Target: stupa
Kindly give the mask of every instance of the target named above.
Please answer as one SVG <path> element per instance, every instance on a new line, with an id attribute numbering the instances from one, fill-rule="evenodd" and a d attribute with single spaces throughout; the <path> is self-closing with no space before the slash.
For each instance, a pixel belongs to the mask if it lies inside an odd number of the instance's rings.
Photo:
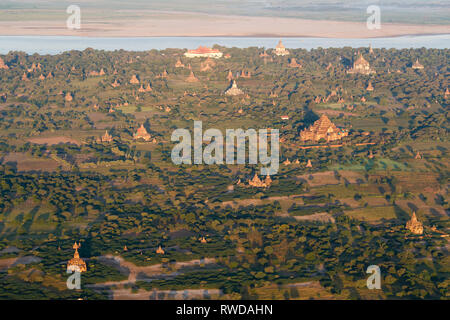
<path id="1" fill-rule="evenodd" d="M 74 99 L 73 98 L 71 94 L 72 93 L 67 92 L 65 96 L 65 101 L 70 102 Z"/>
<path id="2" fill-rule="evenodd" d="M 367 86 L 366 89 L 368 91 L 373 91 L 374 89 L 370 81 L 369 81 Z"/>
<path id="3" fill-rule="evenodd" d="M 198 82 L 199 80 L 194 74 L 192 70 L 191 71 L 189 76 L 186 80 L 186 82 L 192 83 L 194 82 Z"/>
<path id="4" fill-rule="evenodd" d="M 306 166 L 308 168 L 312 168 L 312 164 L 310 159 L 309 158 Z"/>
<path id="5" fill-rule="evenodd" d="M 225 92 L 226 96 L 227 95 L 235 96 L 243 94 L 243 91 L 237 87 L 237 84 L 235 80 L 233 80 L 232 83 L 231 87 L 228 88 Z"/>
<path id="6" fill-rule="evenodd" d="M 271 183 L 272 185 L 272 180 L 269 175 L 268 175 L 264 181 L 261 181 L 256 172 L 253 178 L 254 179 L 249 180 L 249 185 L 254 187 L 263 188 L 270 187 Z"/>
<path id="7" fill-rule="evenodd" d="M 84 260 L 80 258 L 78 251 L 78 250 L 81 246 L 82 245 L 76 243 L 72 246 L 75 251 L 74 256 L 71 260 L 68 261 L 67 266 L 67 271 L 78 272 L 86 272 L 87 270 L 86 264 Z"/>
<path id="8" fill-rule="evenodd" d="M 411 232 L 415 234 L 423 234 L 423 224 L 419 221 L 417 219 L 415 212 L 413 212 L 412 218 L 406 224 L 406 228 Z"/>
<path id="9" fill-rule="evenodd" d="M 183 63 L 182 63 L 180 58 L 179 57 L 175 65 L 176 68 L 183 68 L 185 67 Z"/>
<path id="10" fill-rule="evenodd" d="M 292 58 L 290 62 L 289 67 L 294 68 L 300 68 L 303 66 L 300 64 L 298 64 L 295 58 Z"/>
<path id="11" fill-rule="evenodd" d="M 112 137 L 108 132 L 107 130 L 106 130 L 104 135 L 102 136 L 100 141 L 103 142 L 111 142 L 113 138 Z"/>
<path id="12" fill-rule="evenodd" d="M 275 55 L 279 56 L 283 56 L 291 54 L 289 52 L 284 46 L 281 40 L 279 40 L 279 42 L 276 47 L 275 50 Z"/>
<path id="13" fill-rule="evenodd" d="M 163 247 L 159 246 L 156 251 L 157 254 L 165 254 L 165 251 L 161 248 Z"/>
<path id="14" fill-rule="evenodd" d="M 415 62 L 412 65 L 412 69 L 424 69 L 424 66 L 419 62 L 418 57 Z"/>
<path id="15" fill-rule="evenodd" d="M 139 84 L 139 81 L 136 76 L 137 75 L 133 75 L 130 80 L 129 83 L 132 84 Z"/>
<path id="16" fill-rule="evenodd" d="M 337 128 L 329 119 L 326 115 L 322 115 L 320 119 L 316 121 L 313 125 L 308 128 L 301 131 L 300 134 L 300 138 L 302 141 L 306 141 L 310 140 L 315 141 L 319 141 L 320 139 L 324 139 L 328 142 L 330 141 L 339 140 L 348 135 L 348 130 L 342 129 Z"/>

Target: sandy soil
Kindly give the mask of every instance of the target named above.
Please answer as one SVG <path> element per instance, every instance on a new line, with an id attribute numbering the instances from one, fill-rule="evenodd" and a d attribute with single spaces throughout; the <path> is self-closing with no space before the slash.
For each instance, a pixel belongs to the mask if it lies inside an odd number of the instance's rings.
<path id="1" fill-rule="evenodd" d="M 265 17 L 249 17 L 192 13 L 180 13 L 172 12 L 163 14 L 148 11 L 140 13 L 138 17 L 126 19 L 86 19 L 81 21 L 81 30 L 70 30 L 66 28 L 66 21 L 62 19 L 57 19 L 49 21 L 0 21 L 0 35 L 38 35 L 108 37 L 143 37 L 172 36 L 209 36 L 213 37 L 224 36 L 282 37 L 316 37 L 339 38 L 362 38 L 385 37 L 406 35 L 445 34 L 449 33 L 449 26 L 435 25 L 412 25 L 383 23 L 380 30 L 368 30 L 365 22 L 345 22 Z"/>
<path id="2" fill-rule="evenodd" d="M 298 178 L 305 181 L 312 187 L 320 186 L 325 185 L 335 185 L 339 184 L 339 182 L 335 177 L 335 175 L 333 171 L 327 171 L 325 172 L 320 172 L 311 174 L 307 174 L 298 176 L 296 177 Z"/>
<path id="3" fill-rule="evenodd" d="M 298 221 L 310 221 L 329 222 L 334 223 L 335 221 L 335 219 L 329 214 L 325 212 L 320 212 L 322 213 L 311 214 L 313 215 L 299 216 L 292 216 Z"/>
<path id="4" fill-rule="evenodd" d="M 17 164 L 17 169 L 20 171 L 53 171 L 57 169 L 60 164 L 54 160 L 49 158 L 41 158 L 33 157 L 24 153 L 10 153 L 2 159 L 4 160 L 2 162 L 0 158 L 0 163 L 5 163 L 12 162 Z"/>

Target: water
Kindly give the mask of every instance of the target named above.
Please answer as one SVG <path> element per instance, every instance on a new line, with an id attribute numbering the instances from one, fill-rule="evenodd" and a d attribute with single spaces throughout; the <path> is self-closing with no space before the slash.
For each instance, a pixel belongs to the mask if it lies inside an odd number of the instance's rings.
<path id="1" fill-rule="evenodd" d="M 155 49 L 178 48 L 194 49 L 200 45 L 209 46 L 216 44 L 228 47 L 236 47 L 240 48 L 257 47 L 273 48 L 278 42 L 279 38 L 226 37 L 168 37 L 106 38 L 60 36 L 0 36 L 0 54 L 6 54 L 10 51 L 23 51 L 29 54 L 56 54 L 71 50 L 83 50 L 90 47 L 95 49 L 111 51 L 123 49 L 124 50 L 139 51 Z M 443 49 L 449 47 L 450 39 L 450 34 L 443 35 L 415 36 L 392 37 L 388 38 L 353 39 L 315 38 L 284 38 L 283 42 L 287 48 L 302 48 L 306 49 L 336 47 L 367 47 L 371 44 L 375 48 L 394 48 L 398 49 L 409 48 L 432 48 Z"/>

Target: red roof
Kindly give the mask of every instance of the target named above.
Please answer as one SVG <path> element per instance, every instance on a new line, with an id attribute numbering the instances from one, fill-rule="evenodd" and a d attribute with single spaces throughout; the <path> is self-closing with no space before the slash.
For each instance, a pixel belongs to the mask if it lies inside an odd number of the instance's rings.
<path id="1" fill-rule="evenodd" d="M 207 47 L 200 46 L 196 49 L 190 50 L 188 50 L 188 53 L 197 54 L 214 53 L 219 53 L 220 51 L 216 49 L 209 48 Z"/>

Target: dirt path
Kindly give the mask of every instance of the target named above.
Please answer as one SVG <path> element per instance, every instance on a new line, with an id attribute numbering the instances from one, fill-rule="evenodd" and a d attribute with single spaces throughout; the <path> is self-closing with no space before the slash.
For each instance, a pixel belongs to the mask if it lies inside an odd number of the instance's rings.
<path id="1" fill-rule="evenodd" d="M 215 299 L 219 297 L 224 293 L 219 289 L 196 289 L 174 290 L 154 290 L 150 291 L 140 290 L 134 292 L 130 289 L 117 289 L 112 291 L 112 299 L 117 300 L 157 300 L 174 299 L 178 300 L 201 299 Z"/>
<path id="2" fill-rule="evenodd" d="M 137 266 L 131 262 L 125 260 L 119 256 L 107 255 L 98 257 L 98 261 L 116 268 L 121 272 L 128 275 L 128 279 L 121 281 L 114 281 L 90 285 L 93 287 L 107 287 L 115 285 L 134 284 L 137 280 L 142 281 L 150 281 L 156 278 L 163 278 L 171 276 L 175 276 L 181 274 L 180 270 L 192 267 L 200 267 L 200 265 L 205 265 L 213 266 L 216 261 L 214 258 L 197 259 L 183 262 L 177 262 L 171 265 L 172 272 L 168 272 L 167 268 L 164 268 L 162 264 L 157 264 L 149 266 Z"/>

